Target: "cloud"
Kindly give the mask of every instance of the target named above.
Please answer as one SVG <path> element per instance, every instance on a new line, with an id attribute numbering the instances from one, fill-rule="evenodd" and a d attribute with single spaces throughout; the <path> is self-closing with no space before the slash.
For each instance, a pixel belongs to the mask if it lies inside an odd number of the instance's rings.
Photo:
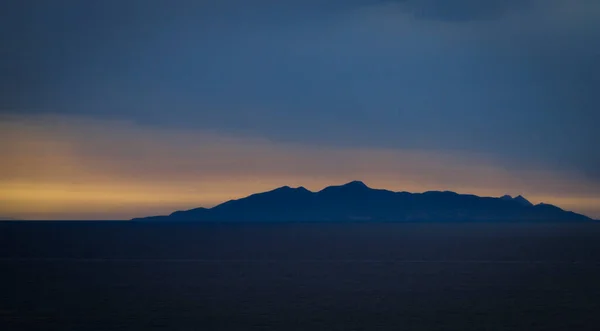
<path id="1" fill-rule="evenodd" d="M 531 5 L 532 0 L 490 0 L 486 1 L 472 0 L 456 0 L 452 1 L 440 0 L 407 0 L 405 1 L 398 1 L 410 12 L 417 18 L 422 19 L 436 20 L 454 22 L 462 22 L 497 19 L 513 11 L 524 9 Z"/>
<path id="2" fill-rule="evenodd" d="M 0 10 L 7 19 L 0 19 L 2 39 L 7 41 L 0 65 L 7 75 L 0 75 L 0 113 L 21 114 L 57 114 L 129 121 L 136 127 L 155 127 L 158 132 L 212 132 L 217 136 L 260 136 L 276 144 L 325 147 L 336 150 L 395 150 L 464 155 L 487 154 L 497 167 L 533 172 L 540 168 L 570 178 L 586 178 L 590 187 L 600 187 L 600 153 L 596 145 L 600 134 L 594 124 L 600 122 L 598 87 L 600 43 L 599 2 L 595 0 L 473 1 L 355 1 L 328 1 L 325 9 L 322 1 L 302 1 L 256 6 L 241 1 L 188 3 L 180 7 L 135 1 L 73 2 L 68 11 L 51 3 L 34 8 L 23 3 L 18 11 Z M 61 141 L 50 148 L 70 156 L 75 147 Z M 117 171 L 106 175 L 136 178 L 133 169 L 126 176 Z M 105 169 L 120 168 L 118 164 L 105 164 Z M 120 154 L 141 153 L 144 147 Z M 158 146 L 165 143 L 149 136 Z"/>

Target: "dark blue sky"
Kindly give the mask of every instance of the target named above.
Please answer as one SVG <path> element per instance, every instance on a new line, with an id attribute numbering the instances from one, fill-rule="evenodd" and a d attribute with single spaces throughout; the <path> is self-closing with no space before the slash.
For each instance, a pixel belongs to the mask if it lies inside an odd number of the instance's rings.
<path id="1" fill-rule="evenodd" d="M 600 22 L 600 2 L 596 0 L 404 0 L 266 1 L 220 0 L 216 1 L 96 0 L 11 0 L 0 3 L 1 73 L 0 109 L 3 115 L 55 115 L 124 120 L 141 125 L 172 130 L 189 129 L 264 138 L 277 142 L 330 146 L 477 153 L 488 155 L 503 167 L 554 170 L 583 177 L 600 188 Z"/>

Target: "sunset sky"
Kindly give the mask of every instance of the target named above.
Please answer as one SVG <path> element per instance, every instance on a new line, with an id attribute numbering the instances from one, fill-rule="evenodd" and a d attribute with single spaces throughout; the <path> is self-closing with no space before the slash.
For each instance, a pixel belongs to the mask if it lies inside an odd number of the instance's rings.
<path id="1" fill-rule="evenodd" d="M 210 1 L 162 0 L 24 0 L 1 2 L 0 7 L 0 218 L 39 219 L 125 219 L 205 206 L 285 185 L 317 189 L 358 179 L 372 187 L 403 191 L 449 190 L 488 196 L 523 195 L 532 201 L 550 203 L 600 219 L 600 0 L 393 0 L 271 1 L 221 0 Z"/>

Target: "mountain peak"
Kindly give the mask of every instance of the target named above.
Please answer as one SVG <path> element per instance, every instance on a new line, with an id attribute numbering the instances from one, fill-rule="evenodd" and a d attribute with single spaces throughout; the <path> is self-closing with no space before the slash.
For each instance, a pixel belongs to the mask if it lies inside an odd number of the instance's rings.
<path id="1" fill-rule="evenodd" d="M 354 180 L 354 181 L 349 182 L 341 186 L 346 187 L 359 187 L 368 188 L 368 186 L 363 182 L 358 180 Z"/>
<path id="2" fill-rule="evenodd" d="M 509 201 L 513 201 L 525 206 L 532 206 L 534 205 L 521 195 L 519 195 L 513 198 L 513 197 L 509 195 L 505 195 L 500 198 L 500 199 Z"/>
<path id="3" fill-rule="evenodd" d="M 362 192 L 364 191 L 371 190 L 370 189 L 364 182 L 356 180 L 340 185 L 335 185 L 329 186 L 321 190 L 320 192 L 337 192 L 341 191 L 348 192 L 354 192 L 358 191 Z"/>
<path id="4" fill-rule="evenodd" d="M 534 205 L 533 204 L 521 195 L 516 196 L 513 200 L 518 202 L 524 205 L 530 206 Z"/>
<path id="5" fill-rule="evenodd" d="M 302 186 L 296 188 L 292 187 L 286 185 L 286 186 L 279 187 L 269 192 L 265 192 L 268 193 L 274 193 L 293 192 L 301 192 L 305 193 L 306 192 L 310 192 L 309 190 Z"/>
<path id="6" fill-rule="evenodd" d="M 303 186 L 298 186 L 300 187 L 296 188 L 296 190 L 304 192 L 309 192 L 311 191 L 307 189 Z"/>

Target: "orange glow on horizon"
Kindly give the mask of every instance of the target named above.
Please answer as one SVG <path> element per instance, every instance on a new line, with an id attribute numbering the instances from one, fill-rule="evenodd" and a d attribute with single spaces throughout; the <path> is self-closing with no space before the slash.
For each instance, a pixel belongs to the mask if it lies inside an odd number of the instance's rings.
<path id="1" fill-rule="evenodd" d="M 270 190 L 283 185 L 302 186 L 314 191 L 353 180 L 362 180 L 372 187 L 402 191 L 421 192 L 431 190 L 449 190 L 486 196 L 523 195 L 533 202 L 553 203 L 565 209 L 584 213 L 593 217 L 600 217 L 600 190 L 581 178 L 547 171 L 513 171 L 497 166 L 493 159 L 484 155 L 465 154 L 428 151 L 327 147 L 277 143 L 262 139 L 236 137 L 203 132 L 183 132 L 143 127 L 134 124 L 61 117 L 39 118 L 14 117 L 0 123 L 0 153 L 5 161 L 0 164 L 0 216 L 27 219 L 121 219 L 167 213 L 177 210 L 212 206 L 230 199 L 243 197 L 253 193 Z"/>

